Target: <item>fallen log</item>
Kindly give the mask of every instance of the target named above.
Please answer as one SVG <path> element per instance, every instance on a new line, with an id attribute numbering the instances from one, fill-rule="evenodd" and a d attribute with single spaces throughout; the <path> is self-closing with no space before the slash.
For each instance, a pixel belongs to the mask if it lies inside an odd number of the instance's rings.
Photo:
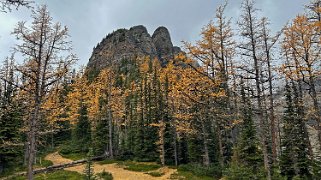
<path id="1" fill-rule="evenodd" d="M 69 163 L 67 163 L 54 165 L 43 168 L 34 169 L 33 174 L 46 173 L 50 172 L 67 168 L 75 166 L 81 164 L 85 163 L 89 160 L 87 159 L 83 159 L 79 160 L 73 161 Z M 21 173 L 16 173 L 12 175 L 2 178 L 0 179 L 3 180 L 10 179 L 14 177 L 20 176 L 24 176 L 27 175 L 27 172 L 19 172 Z M 106 157 L 106 155 L 100 155 L 102 156 L 98 156 L 91 158 L 92 161 L 105 159 Z"/>

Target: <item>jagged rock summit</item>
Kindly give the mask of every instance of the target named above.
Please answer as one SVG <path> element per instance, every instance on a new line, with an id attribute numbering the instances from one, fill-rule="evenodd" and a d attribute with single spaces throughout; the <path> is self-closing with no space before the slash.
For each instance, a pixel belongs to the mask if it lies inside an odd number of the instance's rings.
<path id="1" fill-rule="evenodd" d="M 170 34 L 167 28 L 162 26 L 157 28 L 154 32 L 152 36 L 147 31 L 146 27 L 139 25 L 140 26 L 135 26 L 129 29 L 119 29 L 110 34 L 107 35 L 93 50 L 92 56 L 90 58 L 87 67 L 90 70 L 100 71 L 100 70 L 113 64 L 117 64 L 123 59 L 129 59 L 144 56 L 149 56 L 152 58 L 156 58 L 160 61 L 163 66 L 167 64 L 168 60 L 172 59 L 175 55 L 182 51 L 179 47 L 173 46 L 171 39 Z"/>

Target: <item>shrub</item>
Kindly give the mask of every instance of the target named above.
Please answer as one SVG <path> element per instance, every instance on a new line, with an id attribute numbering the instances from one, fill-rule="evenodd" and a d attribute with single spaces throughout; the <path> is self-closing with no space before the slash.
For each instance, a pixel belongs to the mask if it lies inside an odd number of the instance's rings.
<path id="1" fill-rule="evenodd" d="M 236 180 L 245 179 L 243 180 L 250 179 L 265 179 L 266 177 L 265 172 L 263 167 L 255 172 L 253 172 L 253 169 L 249 167 L 244 166 L 240 164 L 232 163 L 230 167 L 224 171 L 224 176 L 226 176 L 228 180 Z"/>
<path id="2" fill-rule="evenodd" d="M 111 173 L 108 172 L 107 173 L 104 169 L 103 172 L 97 174 L 97 175 L 100 179 L 107 180 L 113 180 L 113 177 Z"/>
<path id="3" fill-rule="evenodd" d="M 68 144 L 61 146 L 61 147 L 59 151 L 59 154 L 65 158 L 67 158 L 73 160 L 77 160 L 82 159 L 86 157 L 86 152 L 83 152 L 78 148 L 72 144 Z"/>
<path id="4" fill-rule="evenodd" d="M 145 173 L 154 177 L 160 177 L 164 175 L 166 173 L 162 172 L 152 171 L 154 172 Z"/>
<path id="5" fill-rule="evenodd" d="M 73 153 L 78 153 L 81 151 L 73 145 L 63 145 L 60 149 L 60 154 L 64 154 L 65 155 Z"/>
<path id="6" fill-rule="evenodd" d="M 136 162 L 130 161 L 127 161 L 118 163 L 120 165 L 127 166 L 124 169 L 132 171 L 143 172 L 145 172 L 155 170 L 160 168 L 161 166 L 158 164 L 148 164 Z"/>
<path id="7" fill-rule="evenodd" d="M 191 172 L 195 175 L 200 176 L 208 176 L 212 177 L 219 178 L 222 176 L 222 171 L 220 166 L 216 164 L 212 164 L 207 167 L 200 164 L 184 164 L 186 165 L 181 165 L 178 167 L 178 171 L 186 171 Z"/>

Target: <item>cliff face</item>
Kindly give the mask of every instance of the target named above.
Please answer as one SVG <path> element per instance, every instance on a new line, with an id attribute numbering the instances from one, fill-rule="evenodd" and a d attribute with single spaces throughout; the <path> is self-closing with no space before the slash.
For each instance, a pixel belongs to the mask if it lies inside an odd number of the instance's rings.
<path id="1" fill-rule="evenodd" d="M 149 56 L 152 58 L 156 58 L 160 61 L 163 66 L 168 62 L 168 60 L 173 58 L 175 54 L 181 52 L 180 48 L 173 46 L 168 29 L 164 27 L 160 27 L 156 29 L 152 36 L 148 33 L 146 28 L 141 25 L 126 29 L 120 29 L 106 36 L 94 49 L 92 55 L 89 60 L 87 67 L 89 70 L 93 70 L 98 71 L 113 64 L 117 64 L 123 59 L 129 59 L 138 57 L 143 56 Z"/>

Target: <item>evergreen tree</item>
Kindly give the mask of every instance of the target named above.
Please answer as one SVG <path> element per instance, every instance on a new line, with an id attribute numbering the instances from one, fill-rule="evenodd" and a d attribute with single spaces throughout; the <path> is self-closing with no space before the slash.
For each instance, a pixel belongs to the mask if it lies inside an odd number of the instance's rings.
<path id="1" fill-rule="evenodd" d="M 292 122 L 295 113 L 293 105 L 292 93 L 289 85 L 287 83 L 285 88 L 286 92 L 286 109 L 285 109 L 283 118 L 284 124 L 284 134 L 282 142 L 282 153 L 280 159 L 280 166 L 282 174 L 286 176 L 290 179 L 294 176 L 295 176 L 293 153 L 293 140 L 294 142 L 292 131 L 293 133 L 293 127 Z"/>
<path id="2" fill-rule="evenodd" d="M 166 74 L 164 86 L 164 91 L 160 93 L 163 94 L 165 94 L 159 99 L 161 104 L 164 106 L 159 109 L 162 110 L 162 118 L 164 122 L 164 140 L 165 160 L 165 164 L 173 164 L 177 165 L 177 158 L 175 161 L 175 148 L 174 148 L 177 143 L 174 134 L 175 132 L 173 122 L 172 123 L 173 120 L 170 114 L 169 105 L 169 100 L 168 94 L 169 88 L 169 84 L 167 75 Z"/>
<path id="3" fill-rule="evenodd" d="M 94 152 L 95 155 L 101 155 L 106 152 L 106 150 L 108 146 L 108 121 L 104 118 L 100 118 L 97 123 L 97 125 L 95 129 L 93 140 Z"/>
<path id="4" fill-rule="evenodd" d="M 93 166 L 92 160 L 93 156 L 93 149 L 91 148 L 89 148 L 89 150 L 87 154 L 87 161 L 86 166 L 84 170 L 85 178 L 87 180 L 92 180 L 96 179 L 94 175 L 94 171 L 92 166 Z"/>
<path id="5" fill-rule="evenodd" d="M 22 110 L 15 104 L 7 104 L 5 107 L 1 107 L 0 124 L 0 143 L 1 141 L 0 150 L 0 173 L 7 168 L 9 168 L 9 166 L 16 165 L 16 162 L 20 162 L 17 157 L 22 154 L 22 146 L 20 145 L 22 142 L 22 135 L 20 131 L 20 129 L 22 126 L 22 117 L 21 112 Z"/>
<path id="6" fill-rule="evenodd" d="M 75 142 L 78 149 L 79 150 L 83 152 L 89 151 L 88 150 L 88 148 L 91 144 L 91 125 L 89 121 L 88 116 L 87 108 L 85 104 L 82 104 L 79 110 L 79 115 L 78 120 L 76 126 L 74 130 L 74 137 L 73 142 Z"/>
<path id="7" fill-rule="evenodd" d="M 13 85 L 14 81 L 14 74 L 13 70 L 14 66 L 13 61 L 13 56 L 11 59 L 7 58 L 4 62 L 4 70 L 1 75 L 4 81 L 0 88 L 0 143 L 1 141 L 0 148 L 0 173 L 7 168 L 18 163 L 15 162 L 20 162 L 17 157 L 22 154 L 22 145 L 21 147 L 22 139 L 22 134 L 21 130 L 23 123 L 22 115 L 23 109 L 19 105 L 19 101 L 16 97 L 15 89 Z"/>
<path id="8" fill-rule="evenodd" d="M 238 143 L 235 148 L 233 160 L 230 175 L 234 176 L 234 175 L 240 171 L 247 171 L 247 176 L 251 176 L 253 178 L 257 178 L 262 176 L 263 156 L 262 152 L 259 148 L 259 141 L 258 141 L 254 124 L 253 119 L 252 105 L 249 98 L 245 92 L 245 88 L 243 82 L 241 88 L 242 108 L 242 112 L 243 120 L 241 132 L 239 138 Z M 239 166 L 240 170 L 235 170 Z"/>
<path id="9" fill-rule="evenodd" d="M 281 173 L 291 179 L 291 178 L 295 176 L 299 176 L 303 178 L 307 178 L 311 176 L 309 169 L 310 164 L 308 157 L 308 151 L 307 144 L 305 136 L 305 124 L 299 115 L 301 110 L 302 110 L 299 103 L 299 98 L 295 86 L 293 86 L 293 90 L 287 83 L 285 88 L 286 94 L 285 93 L 286 98 L 286 105 L 283 118 L 284 124 L 284 134 L 281 147 L 282 147 L 282 154 L 280 158 L 280 165 Z"/>

